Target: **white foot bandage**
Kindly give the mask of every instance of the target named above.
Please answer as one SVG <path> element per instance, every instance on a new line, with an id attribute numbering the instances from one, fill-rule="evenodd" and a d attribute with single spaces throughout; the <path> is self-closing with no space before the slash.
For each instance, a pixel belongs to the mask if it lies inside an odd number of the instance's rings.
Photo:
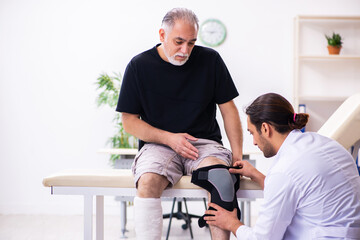
<path id="1" fill-rule="evenodd" d="M 146 198 L 134 197 L 134 212 L 135 228 L 136 238 L 140 240 L 161 240 L 163 221 L 161 199 L 159 198 Z"/>

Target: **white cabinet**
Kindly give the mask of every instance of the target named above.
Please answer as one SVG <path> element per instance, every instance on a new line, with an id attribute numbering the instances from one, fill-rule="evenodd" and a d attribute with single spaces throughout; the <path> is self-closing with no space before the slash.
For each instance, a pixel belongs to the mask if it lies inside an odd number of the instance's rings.
<path id="1" fill-rule="evenodd" d="M 310 116 L 306 131 L 317 131 L 345 99 L 352 94 L 360 92 L 360 16 L 299 16 L 295 17 L 294 46 L 294 105 L 299 112 L 299 105 L 305 105 L 306 111 Z M 333 32 L 338 33 L 342 36 L 343 43 L 340 55 L 329 55 L 327 48 L 327 41 L 324 34 L 331 35 Z"/>

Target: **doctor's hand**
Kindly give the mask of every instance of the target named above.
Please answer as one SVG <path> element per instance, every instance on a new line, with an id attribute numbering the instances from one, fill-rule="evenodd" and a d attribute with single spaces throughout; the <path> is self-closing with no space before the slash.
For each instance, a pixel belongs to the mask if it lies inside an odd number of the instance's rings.
<path id="1" fill-rule="evenodd" d="M 239 174 L 242 176 L 249 177 L 251 180 L 257 182 L 264 190 L 264 184 L 265 176 L 246 160 L 241 160 L 243 161 L 239 161 L 235 162 L 233 166 L 238 167 L 240 167 L 240 169 L 230 168 L 229 171 L 231 173 Z"/>
<path id="2" fill-rule="evenodd" d="M 237 161 L 232 165 L 235 167 L 239 167 L 239 169 L 235 168 L 232 168 L 228 170 L 232 173 L 234 173 L 239 174 L 246 177 L 252 178 L 252 175 L 258 170 L 251 165 L 248 161 L 244 160 L 242 161 Z"/>
<path id="3" fill-rule="evenodd" d="M 208 210 L 204 213 L 208 214 L 213 215 L 215 216 L 204 216 L 204 221 L 205 219 L 207 224 L 211 225 L 216 226 L 222 229 L 233 232 L 235 234 L 239 226 L 243 225 L 243 223 L 241 223 L 237 217 L 237 210 L 236 208 L 231 212 L 213 203 L 209 203 L 208 206 L 213 208 L 217 210 Z"/>
<path id="4" fill-rule="evenodd" d="M 198 158 L 198 149 L 193 146 L 189 141 L 197 141 L 198 139 L 186 133 L 174 133 L 176 134 L 171 134 L 169 138 L 168 139 L 168 146 L 172 148 L 175 152 L 183 157 L 190 159 L 195 160 Z"/>

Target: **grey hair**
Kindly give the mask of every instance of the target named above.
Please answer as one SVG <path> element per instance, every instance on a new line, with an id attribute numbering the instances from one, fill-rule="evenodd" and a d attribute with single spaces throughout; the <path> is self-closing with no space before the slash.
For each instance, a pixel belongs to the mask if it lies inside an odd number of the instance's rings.
<path id="1" fill-rule="evenodd" d="M 176 19 L 177 20 L 183 20 L 189 23 L 189 24 L 193 24 L 197 26 L 196 27 L 197 31 L 199 28 L 199 21 L 197 17 L 194 12 L 188 9 L 184 8 L 175 8 L 166 13 L 162 21 L 162 26 L 165 30 L 166 32 L 174 27 Z"/>

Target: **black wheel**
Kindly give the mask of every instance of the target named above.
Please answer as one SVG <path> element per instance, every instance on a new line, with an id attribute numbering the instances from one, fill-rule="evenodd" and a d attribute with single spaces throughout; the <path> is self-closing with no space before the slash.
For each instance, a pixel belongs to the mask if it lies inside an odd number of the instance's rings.
<path id="1" fill-rule="evenodd" d="M 188 228 L 188 224 L 186 223 L 181 226 L 183 230 L 186 230 Z"/>

